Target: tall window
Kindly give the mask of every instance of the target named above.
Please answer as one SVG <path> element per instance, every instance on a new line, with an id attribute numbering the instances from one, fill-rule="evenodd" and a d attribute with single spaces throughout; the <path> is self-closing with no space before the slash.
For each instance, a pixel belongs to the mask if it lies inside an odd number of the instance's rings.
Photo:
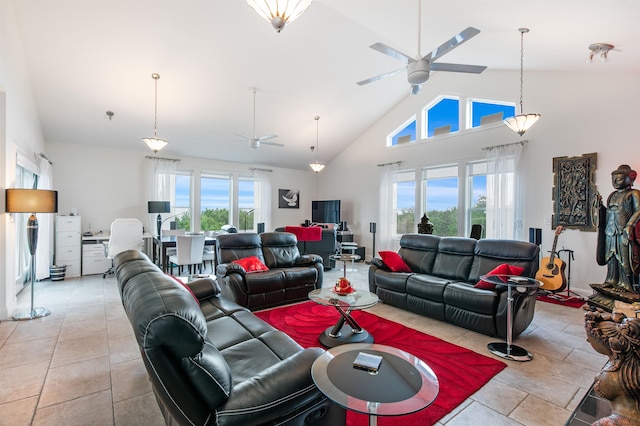
<path id="1" fill-rule="evenodd" d="M 467 226 L 466 233 L 468 236 L 472 225 L 481 225 L 483 230 L 486 230 L 487 187 L 487 165 L 485 161 L 468 164 L 468 176 L 469 188 L 467 192 L 467 204 L 469 207 L 467 211 Z"/>
<path id="2" fill-rule="evenodd" d="M 19 253 L 15 258 L 15 270 L 17 274 L 15 289 L 16 295 L 30 280 L 30 269 L 31 255 L 28 247 L 27 234 L 27 221 L 30 214 L 22 213 L 14 214 L 16 234 L 16 253 Z M 17 165 L 16 170 L 16 175 L 15 188 L 36 189 L 38 176 L 33 172 L 24 167 Z"/>
<path id="3" fill-rule="evenodd" d="M 177 215 L 175 218 L 176 229 L 184 229 L 190 232 L 191 228 L 192 210 L 191 198 L 192 190 L 191 191 L 192 177 L 190 174 L 182 173 L 179 172 L 173 175 L 173 199 L 171 203 L 172 207 L 172 214 Z"/>
<path id="4" fill-rule="evenodd" d="M 415 171 L 398 172 L 395 176 L 394 191 L 394 207 L 396 227 L 396 233 L 401 235 L 408 233 L 415 232 L 416 223 L 415 212 Z"/>
<path id="5" fill-rule="evenodd" d="M 256 196 L 259 192 L 257 186 L 259 184 L 252 179 L 246 178 L 239 178 L 238 187 L 239 224 L 243 231 L 255 231 L 256 227 L 254 221 L 256 209 Z"/>
<path id="6" fill-rule="evenodd" d="M 232 223 L 230 213 L 232 186 L 232 181 L 230 176 L 207 174 L 202 174 L 200 182 L 200 204 L 201 208 L 200 217 L 201 230 L 205 231 L 214 230 L 220 230 L 222 226 Z"/>
<path id="7" fill-rule="evenodd" d="M 429 168 L 423 170 L 423 190 L 424 210 L 434 226 L 434 234 L 442 236 L 454 236 L 458 235 L 458 202 L 459 196 L 458 173 L 458 165 L 450 165 L 448 166 Z"/>

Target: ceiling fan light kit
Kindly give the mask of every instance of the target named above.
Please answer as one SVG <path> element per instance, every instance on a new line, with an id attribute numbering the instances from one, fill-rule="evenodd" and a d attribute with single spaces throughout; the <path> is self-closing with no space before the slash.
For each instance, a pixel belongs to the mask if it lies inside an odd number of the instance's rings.
<path id="1" fill-rule="evenodd" d="M 287 23 L 292 22 L 300 16 L 311 4 L 313 0 L 247 0 L 248 5 L 255 10 L 258 14 L 271 23 L 275 30 L 280 33 Z"/>
<path id="2" fill-rule="evenodd" d="M 169 143 L 165 140 L 157 138 L 157 82 L 160 77 L 156 72 L 151 75 L 155 82 L 155 101 L 154 124 L 154 136 L 147 138 L 143 138 L 144 143 L 155 153 L 156 153 L 166 146 Z"/>
<path id="3" fill-rule="evenodd" d="M 316 158 L 314 163 L 310 163 L 309 165 L 313 171 L 317 174 L 318 173 L 322 170 L 324 169 L 325 165 L 319 162 L 319 121 L 320 117 L 315 115 L 314 119 L 316 122 L 316 146 L 311 148 L 312 152 L 315 148 L 316 156 Z"/>
<path id="4" fill-rule="evenodd" d="M 523 111 L 523 73 L 524 43 L 524 34 L 529 32 L 529 28 L 519 28 L 518 30 L 521 35 L 520 73 L 520 114 L 513 117 L 508 118 L 504 120 L 504 124 L 508 126 L 512 130 L 521 136 L 537 122 L 541 115 L 536 113 L 524 114 Z"/>
<path id="5" fill-rule="evenodd" d="M 438 71 L 469 73 L 479 74 L 485 70 L 487 66 L 481 66 L 434 62 L 444 55 L 481 32 L 472 26 L 467 28 L 426 55 L 421 57 L 421 1 L 418 2 L 418 52 L 415 58 L 382 43 L 376 43 L 370 46 L 370 48 L 402 62 L 406 65 L 405 67 L 357 82 L 358 85 L 365 85 L 384 78 L 389 77 L 401 71 L 405 70 L 407 74 L 407 80 L 411 86 L 412 94 L 415 95 L 419 93 L 421 89 L 421 85 L 428 81 L 431 70 Z"/>
<path id="6" fill-rule="evenodd" d="M 611 44 L 605 43 L 592 43 L 588 48 L 590 52 L 588 58 L 588 63 L 592 63 L 594 56 L 598 55 L 603 63 L 608 60 L 608 54 L 615 46 Z"/>
<path id="7" fill-rule="evenodd" d="M 272 134 L 259 137 L 256 134 L 256 95 L 257 89 L 254 87 L 250 88 L 253 94 L 253 137 L 246 136 L 239 133 L 235 133 L 235 134 L 248 140 L 250 149 L 259 149 L 261 145 L 269 145 L 278 147 L 282 147 L 285 145 L 278 143 L 272 142 L 268 142 L 269 139 L 277 138 L 278 136 L 276 134 Z"/>

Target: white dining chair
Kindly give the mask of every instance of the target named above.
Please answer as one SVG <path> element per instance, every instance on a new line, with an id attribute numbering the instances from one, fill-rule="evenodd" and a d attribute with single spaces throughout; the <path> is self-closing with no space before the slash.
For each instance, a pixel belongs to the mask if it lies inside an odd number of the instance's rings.
<path id="1" fill-rule="evenodd" d="M 176 254 L 169 256 L 170 273 L 173 274 L 173 266 L 177 265 L 180 273 L 182 272 L 182 267 L 186 265 L 189 266 L 189 272 L 190 274 L 194 273 L 195 265 L 201 268 L 203 261 L 205 237 L 202 233 L 201 235 L 176 235 Z"/>

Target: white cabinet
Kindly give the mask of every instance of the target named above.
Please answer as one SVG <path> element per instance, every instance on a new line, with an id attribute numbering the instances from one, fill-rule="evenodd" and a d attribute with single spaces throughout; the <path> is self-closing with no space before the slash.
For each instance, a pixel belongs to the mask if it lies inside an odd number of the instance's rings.
<path id="1" fill-rule="evenodd" d="M 66 277 L 75 277 L 80 276 L 81 268 L 81 218 L 78 216 L 57 216 L 55 226 L 55 264 L 61 266 L 66 264 Z"/>
<path id="2" fill-rule="evenodd" d="M 103 274 L 111 267 L 112 261 L 106 257 L 103 241 L 108 241 L 108 237 L 104 239 L 88 237 L 84 237 L 82 243 L 82 275 Z"/>

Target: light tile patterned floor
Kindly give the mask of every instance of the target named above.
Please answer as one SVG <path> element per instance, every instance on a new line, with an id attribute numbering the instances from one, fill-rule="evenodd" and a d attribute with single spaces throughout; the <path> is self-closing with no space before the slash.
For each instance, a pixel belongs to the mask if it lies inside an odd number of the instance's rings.
<path id="1" fill-rule="evenodd" d="M 104 279 L 100 274 L 56 282 L 44 281 L 36 285 L 36 305 L 45 305 L 53 312 L 49 317 L 25 322 L 0 321 L 0 425 L 160 425 L 164 423 L 149 384 L 132 331 L 119 299 L 115 277 Z M 563 425 L 589 387 L 605 361 L 605 357 L 595 352 L 586 341 L 583 325 L 583 310 L 538 302 L 533 323 L 516 342 L 534 353 L 534 360 L 524 363 L 508 362 L 508 367 L 475 394 L 437 424 L 451 426 L 478 424 L 493 425 Z M 495 339 L 379 303 L 371 312 L 489 356 L 486 345 Z M 347 270 L 347 276 L 357 288 L 367 289 L 367 264 L 357 263 L 355 271 Z M 325 286 L 331 286 L 343 272 L 341 267 L 325 273 Z M 28 289 L 19 295 L 19 306 L 28 309 L 29 293 Z"/>

